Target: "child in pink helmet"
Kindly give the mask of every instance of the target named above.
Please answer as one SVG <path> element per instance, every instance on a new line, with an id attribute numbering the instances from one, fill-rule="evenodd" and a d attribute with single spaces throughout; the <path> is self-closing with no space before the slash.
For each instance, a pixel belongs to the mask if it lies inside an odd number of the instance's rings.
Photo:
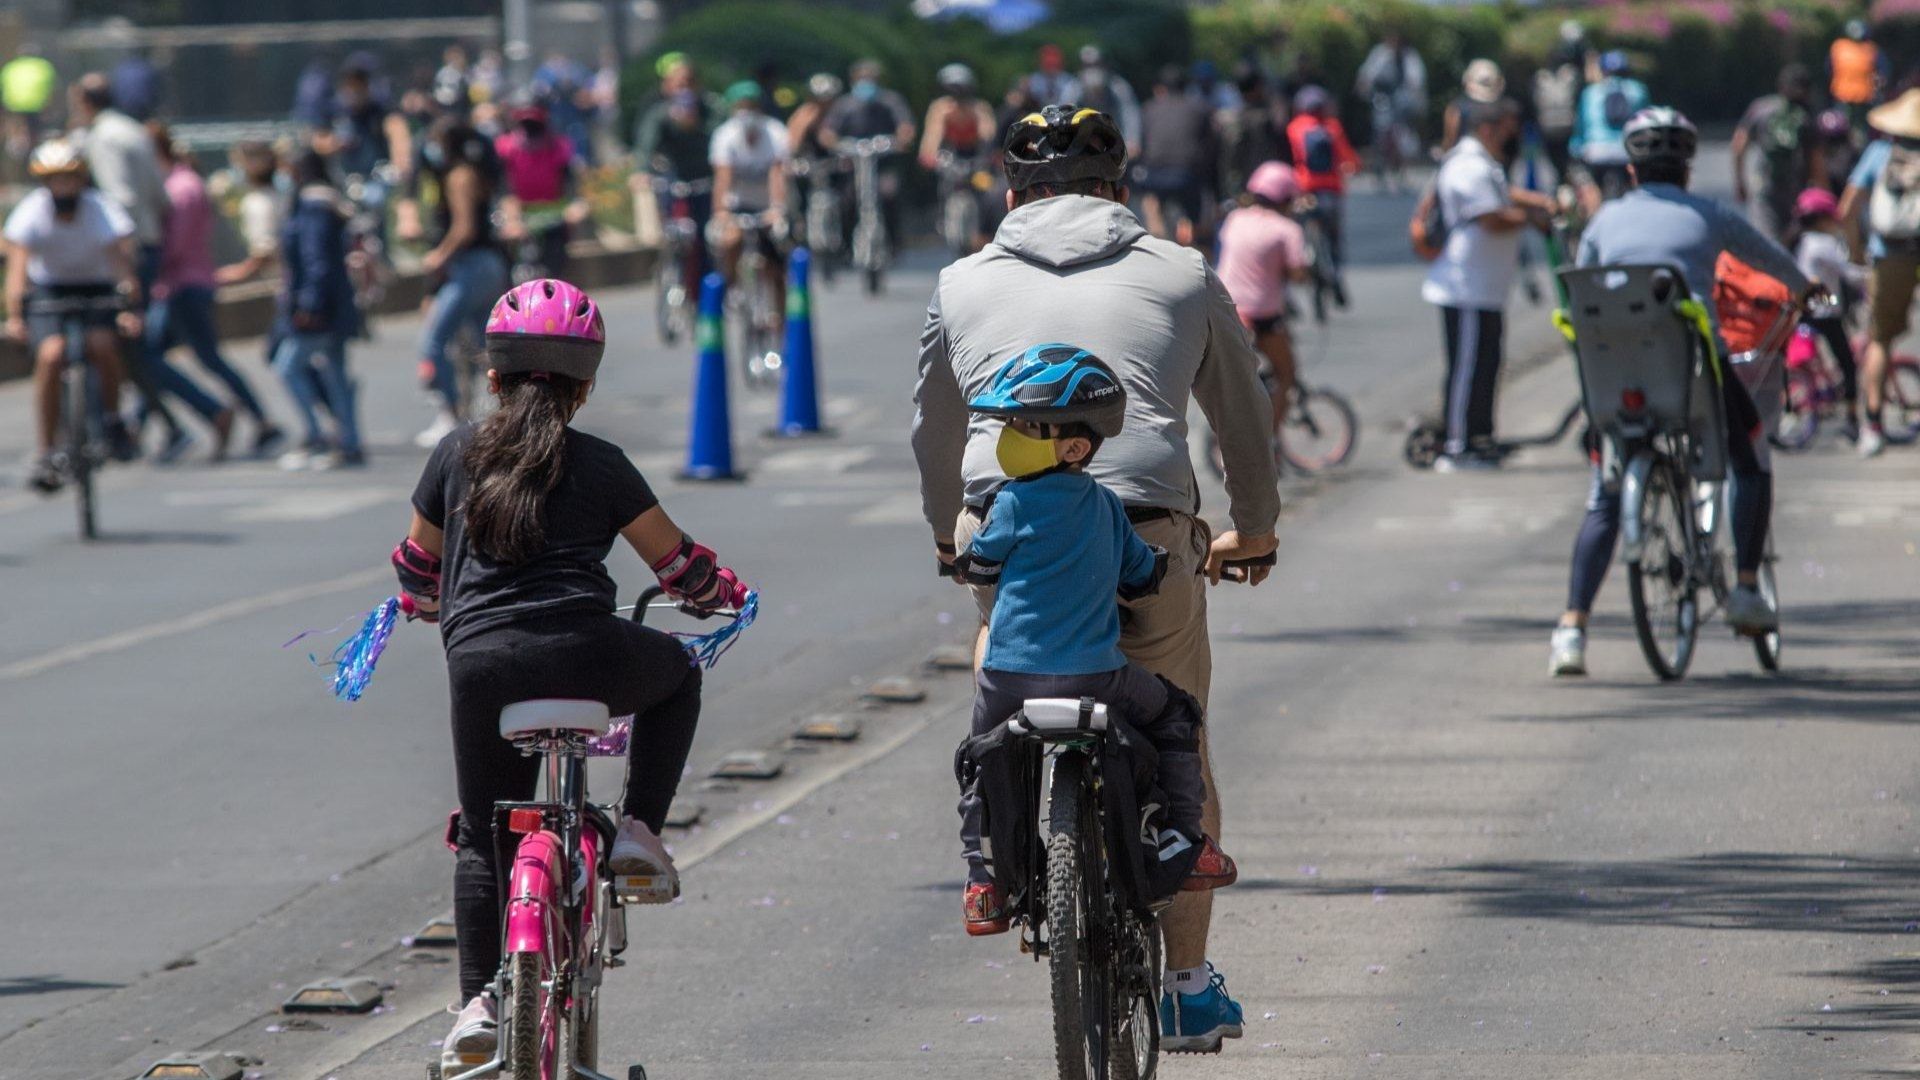
<path id="1" fill-rule="evenodd" d="M 591 391 L 606 343 L 603 318 L 591 298 L 567 282 L 545 279 L 518 285 L 495 303 L 486 327 L 487 377 L 499 408 L 483 421 L 458 427 L 438 443 L 413 493 L 410 531 L 392 554 L 400 585 L 417 610 L 440 625 L 449 673 L 455 767 L 461 806 L 455 881 L 455 915 L 464 1008 L 444 1044 L 443 1062 L 493 1054 L 495 1006 L 486 989 L 500 965 L 502 901 L 491 829 L 496 802 L 532 798 L 538 764 L 499 735 L 499 714 L 508 703 L 539 698 L 602 700 L 613 715 L 634 714 L 621 827 L 610 855 L 614 877 L 649 876 L 659 887 L 628 902 L 669 902 L 678 892 L 677 876 L 659 835 L 689 752 L 700 710 L 701 675 L 674 637 L 615 615 L 616 585 L 603 565 L 616 539 L 624 539 L 649 563 L 668 595 L 702 611 L 740 605 L 748 589 L 714 552 L 682 532 L 621 448 L 569 426 Z"/>
<path id="2" fill-rule="evenodd" d="M 1825 287 L 1825 291 L 1838 301 L 1833 304 L 1813 303 L 1802 322 L 1824 341 L 1841 374 L 1846 413 L 1845 431 L 1849 439 L 1859 438 L 1857 366 L 1844 319 L 1850 306 L 1866 293 L 1866 270 L 1852 261 L 1845 230 L 1841 223 L 1837 198 L 1826 188 L 1810 188 L 1798 194 L 1794 208 L 1796 230 L 1795 258 L 1802 272 Z"/>
<path id="3" fill-rule="evenodd" d="M 1308 274 L 1306 241 L 1303 229 L 1287 212 L 1303 192 L 1294 167 L 1272 160 L 1259 166 L 1249 178 L 1240 206 L 1225 217 L 1219 236 L 1218 275 L 1233 299 L 1237 311 L 1272 370 L 1274 381 L 1272 397 L 1275 431 L 1283 424 L 1294 380 L 1293 350 L 1287 324 L 1289 283 L 1305 280 Z"/>

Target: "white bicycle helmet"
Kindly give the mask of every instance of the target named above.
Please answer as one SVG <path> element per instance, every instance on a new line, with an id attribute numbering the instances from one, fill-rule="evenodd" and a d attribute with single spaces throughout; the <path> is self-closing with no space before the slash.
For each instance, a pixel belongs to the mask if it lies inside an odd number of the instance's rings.
<path id="1" fill-rule="evenodd" d="M 971 68 L 962 63 L 952 63 L 943 67 L 937 72 L 936 79 L 940 88 L 948 93 L 973 92 L 977 87 L 977 80 Z"/>
<path id="2" fill-rule="evenodd" d="M 1687 163 L 1694 158 L 1698 144 L 1698 131 L 1695 125 L 1678 110 L 1658 106 L 1640 110 L 1622 128 L 1622 138 L 1630 162 L 1636 165 L 1655 163 Z"/>

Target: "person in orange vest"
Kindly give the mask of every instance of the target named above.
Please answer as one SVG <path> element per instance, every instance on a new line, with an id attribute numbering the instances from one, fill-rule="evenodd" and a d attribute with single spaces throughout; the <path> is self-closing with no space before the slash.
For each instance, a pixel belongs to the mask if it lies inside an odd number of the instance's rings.
<path id="1" fill-rule="evenodd" d="M 1888 62 L 1883 52 L 1870 38 L 1866 22 L 1856 18 L 1846 24 L 1842 37 L 1834 41 L 1829 52 L 1830 95 L 1835 103 L 1845 110 L 1850 125 L 1858 136 L 1865 132 L 1865 114 L 1878 100 L 1888 77 Z"/>

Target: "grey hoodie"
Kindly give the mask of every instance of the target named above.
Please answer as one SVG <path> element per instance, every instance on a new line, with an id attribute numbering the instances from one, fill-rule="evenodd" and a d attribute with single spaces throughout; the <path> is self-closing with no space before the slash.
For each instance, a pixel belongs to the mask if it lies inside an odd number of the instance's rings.
<path id="1" fill-rule="evenodd" d="M 1101 447 L 1089 471 L 1130 506 L 1198 512 L 1199 496 L 1187 444 L 1189 395 L 1196 399 L 1221 440 L 1232 527 L 1247 535 L 1272 533 L 1280 507 L 1270 442 L 1271 409 L 1258 375 L 1259 361 L 1226 290 L 1198 252 L 1148 236 L 1130 210 L 1112 201 L 1086 196 L 1061 196 L 1034 201 L 1010 212 L 985 250 L 947 267 L 939 276 L 921 339 L 913 444 L 921 473 L 924 514 L 937 537 L 951 537 L 962 503 L 978 506 L 1005 478 L 995 459 L 1000 423 L 968 414 L 966 404 L 1007 360 L 1036 343 L 1061 342 L 1090 350 L 1116 370 L 1128 395 L 1124 430 Z"/>

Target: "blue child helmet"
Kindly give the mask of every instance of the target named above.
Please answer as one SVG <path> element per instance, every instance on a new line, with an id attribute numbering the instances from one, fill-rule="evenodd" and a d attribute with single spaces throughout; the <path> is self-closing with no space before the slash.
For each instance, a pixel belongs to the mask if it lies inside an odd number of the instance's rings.
<path id="1" fill-rule="evenodd" d="M 1050 343 L 1032 346 L 1006 362 L 995 374 L 985 389 L 968 403 L 970 411 L 984 415 L 1049 424 L 1083 423 L 1102 438 L 1118 435 L 1123 425 L 1127 396 L 1112 368 L 1088 351 L 1068 344 Z"/>

